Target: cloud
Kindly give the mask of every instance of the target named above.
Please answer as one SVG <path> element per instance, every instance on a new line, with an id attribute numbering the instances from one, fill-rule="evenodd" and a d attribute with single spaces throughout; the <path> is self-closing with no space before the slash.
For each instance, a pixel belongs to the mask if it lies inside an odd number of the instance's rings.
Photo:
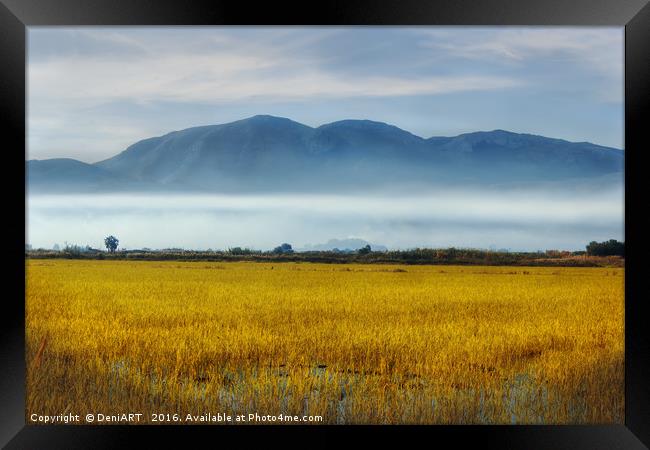
<path id="1" fill-rule="evenodd" d="M 425 39 L 420 42 L 421 46 L 444 51 L 453 56 L 475 60 L 505 63 L 522 63 L 541 58 L 597 70 L 602 75 L 619 79 L 623 76 L 623 29 L 589 27 L 587 28 L 574 27 L 570 28 L 554 27 L 506 27 L 504 28 L 491 28 L 462 33 L 457 30 L 422 30 L 418 31 Z"/>
<path id="2" fill-rule="evenodd" d="M 241 54 L 226 50 L 206 53 L 189 53 L 153 54 L 125 62 L 121 58 L 73 56 L 29 63 L 29 86 L 34 102 L 60 102 L 86 108 L 94 104 L 128 100 L 144 103 L 163 101 L 212 103 L 239 101 L 254 98 L 272 101 L 285 100 L 307 100 L 312 98 L 375 97 L 430 95 L 502 89 L 521 86 L 524 82 L 510 77 L 461 74 L 450 76 L 434 76 L 406 71 L 400 76 L 364 75 L 349 76 L 332 71 L 315 69 L 313 64 L 304 64 L 302 60 L 293 60 L 287 55 L 269 54 L 265 52 Z"/>

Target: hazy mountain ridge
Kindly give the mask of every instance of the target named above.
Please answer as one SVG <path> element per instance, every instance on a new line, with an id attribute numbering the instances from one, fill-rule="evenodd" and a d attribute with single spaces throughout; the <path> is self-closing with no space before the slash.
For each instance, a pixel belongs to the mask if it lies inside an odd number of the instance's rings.
<path id="1" fill-rule="evenodd" d="M 55 189 L 68 186 L 73 187 L 86 187 L 92 185 L 98 188 L 114 188 L 117 181 L 125 181 L 118 175 L 95 165 L 89 164 L 76 160 L 68 158 L 54 158 L 56 159 L 38 160 L 31 160 L 26 163 L 27 175 L 27 181 L 30 186 L 44 187 L 50 189 Z"/>
<path id="2" fill-rule="evenodd" d="M 320 251 L 336 251 L 336 250 L 344 252 L 349 251 L 356 251 L 367 245 L 370 245 L 373 251 L 388 251 L 387 247 L 383 245 L 371 243 L 365 240 L 358 238 L 352 238 L 338 239 L 334 238 L 329 240 L 325 243 L 319 244 L 306 244 L 301 248 L 295 250 L 299 252 Z"/>
<path id="3" fill-rule="evenodd" d="M 288 119 L 269 116 L 255 116 L 231 123 L 190 128 L 138 141 L 114 157 L 92 164 L 69 159 L 32 160 L 27 162 L 28 187 L 36 191 L 116 191 L 129 189 L 144 190 L 192 190 L 220 192 L 291 191 L 334 191 L 342 189 L 371 189 L 378 186 L 397 186 L 408 184 L 423 186 L 460 183 L 481 185 L 600 178 L 623 172 L 624 151 L 583 142 L 573 143 L 564 140 L 498 130 L 468 133 L 453 137 L 422 138 L 388 124 L 366 120 L 343 120 L 313 128 Z"/>

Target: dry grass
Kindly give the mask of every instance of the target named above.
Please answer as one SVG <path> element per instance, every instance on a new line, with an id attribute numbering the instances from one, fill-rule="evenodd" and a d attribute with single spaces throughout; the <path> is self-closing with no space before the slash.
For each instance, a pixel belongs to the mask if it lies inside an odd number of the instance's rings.
<path id="1" fill-rule="evenodd" d="M 297 264 L 293 263 L 202 263 L 47 260 L 27 261 L 27 414 L 102 413 L 195 413 L 323 415 L 324 423 L 623 423 L 624 409 L 624 269 Z"/>

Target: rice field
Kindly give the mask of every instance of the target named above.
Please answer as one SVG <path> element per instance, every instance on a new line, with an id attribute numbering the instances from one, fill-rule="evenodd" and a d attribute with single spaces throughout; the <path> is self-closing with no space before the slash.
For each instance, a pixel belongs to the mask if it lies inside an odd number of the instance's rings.
<path id="1" fill-rule="evenodd" d="M 142 413 L 143 423 L 153 423 L 155 418 L 204 414 L 322 416 L 321 424 L 529 424 L 624 423 L 624 268 L 491 267 L 483 266 L 417 266 L 242 262 L 238 263 L 50 260 L 29 260 L 27 264 L 26 325 L 27 415 Z"/>

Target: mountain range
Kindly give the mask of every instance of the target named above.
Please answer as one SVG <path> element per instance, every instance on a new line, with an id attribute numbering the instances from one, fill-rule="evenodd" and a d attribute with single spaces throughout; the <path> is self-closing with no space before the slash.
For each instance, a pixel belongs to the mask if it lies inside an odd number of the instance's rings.
<path id="1" fill-rule="evenodd" d="M 226 124 L 195 127 L 138 141 L 113 157 L 93 164 L 65 158 L 26 161 L 27 187 L 31 192 L 65 192 L 74 193 L 128 191 L 199 191 L 231 193 L 238 192 L 329 192 L 410 186 L 422 187 L 458 185 L 477 186 L 606 179 L 620 180 L 624 169 L 624 151 L 584 142 L 574 142 L 528 134 L 520 134 L 501 130 L 473 132 L 451 137 L 422 138 L 389 124 L 367 120 L 343 120 L 313 128 L 285 118 L 260 115 Z"/>
<path id="2" fill-rule="evenodd" d="M 344 252 L 354 252 L 370 244 L 372 251 L 387 251 L 387 246 L 376 244 L 357 238 L 335 239 L 330 239 L 325 243 L 312 245 L 307 243 L 303 248 L 299 248 L 296 250 L 300 252 L 317 251 L 337 251 Z"/>

